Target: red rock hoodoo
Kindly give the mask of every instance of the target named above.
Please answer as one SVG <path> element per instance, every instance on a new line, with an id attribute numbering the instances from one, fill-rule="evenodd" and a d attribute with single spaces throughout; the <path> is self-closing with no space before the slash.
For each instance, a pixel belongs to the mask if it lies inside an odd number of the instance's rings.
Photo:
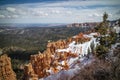
<path id="1" fill-rule="evenodd" d="M 5 53 L 4 55 L 0 55 L 0 80 L 16 80 L 16 76 L 13 70 L 12 69 L 11 64 L 11 60 Z"/>

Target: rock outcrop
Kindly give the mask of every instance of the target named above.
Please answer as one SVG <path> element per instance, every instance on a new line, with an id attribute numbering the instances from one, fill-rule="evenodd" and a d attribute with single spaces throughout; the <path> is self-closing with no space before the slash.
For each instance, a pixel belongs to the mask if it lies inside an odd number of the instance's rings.
<path id="1" fill-rule="evenodd" d="M 85 48 L 87 50 L 89 47 L 90 49 L 91 42 L 92 44 L 94 39 L 90 39 L 94 36 L 92 35 L 97 35 L 97 33 L 95 34 L 90 34 L 88 38 L 88 36 L 83 34 L 84 33 L 81 33 L 77 35 L 68 39 L 69 40 L 59 40 L 55 42 L 49 42 L 47 46 L 47 48 L 43 53 L 39 52 L 35 55 L 31 55 L 30 59 L 30 63 L 29 64 L 25 66 L 25 79 L 28 80 L 32 79 L 33 80 L 38 80 L 40 78 L 46 77 L 52 74 L 58 73 L 59 71 L 63 70 L 67 70 L 69 69 L 72 62 L 78 58 L 78 56 L 86 53 L 87 55 L 88 51 L 83 51 L 84 47 L 87 44 L 88 47 Z M 85 42 L 88 42 L 84 44 L 81 44 Z M 80 51 L 75 51 L 77 50 L 76 49 L 79 50 Z M 80 53 L 82 54 L 77 54 Z M 73 58 L 75 59 L 70 59 Z M 81 46 L 81 50 L 80 48 Z M 77 48 L 75 49 L 73 48 Z"/>
<path id="2" fill-rule="evenodd" d="M 11 64 L 11 60 L 5 53 L 4 55 L 0 55 L 0 80 L 16 80 L 16 76 L 13 70 L 12 69 Z"/>
<path id="3" fill-rule="evenodd" d="M 28 80 L 32 79 L 33 80 L 38 80 L 38 78 L 46 77 L 50 75 L 51 74 L 57 73 L 58 72 L 62 69 L 63 69 L 67 70 L 69 67 L 65 59 L 64 55 L 59 54 L 61 53 L 56 53 L 56 52 L 55 50 L 60 48 L 60 49 L 64 48 L 66 43 L 63 42 L 65 41 L 56 41 L 58 42 L 53 43 L 55 42 L 48 43 L 47 48 L 47 50 L 42 53 L 38 52 L 39 53 L 35 55 L 31 55 L 30 59 L 30 63 L 25 66 L 25 79 Z M 62 60 L 63 60 L 65 61 L 61 64 L 58 63 Z M 54 57 L 57 56 L 59 57 Z"/>

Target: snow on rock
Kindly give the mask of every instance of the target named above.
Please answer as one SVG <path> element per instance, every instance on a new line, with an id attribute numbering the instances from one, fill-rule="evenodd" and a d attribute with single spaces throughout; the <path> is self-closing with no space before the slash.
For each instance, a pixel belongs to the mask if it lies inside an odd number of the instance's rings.
<path id="1" fill-rule="evenodd" d="M 80 56 L 73 58 L 68 58 L 67 61 L 68 64 L 70 69 L 68 70 L 62 70 L 60 65 L 59 67 L 58 65 L 57 69 L 61 70 L 57 73 L 54 73 L 54 75 L 51 69 L 46 71 L 49 72 L 51 75 L 47 77 L 39 79 L 40 80 L 69 80 L 75 76 L 79 71 L 79 70 L 85 66 L 85 65 L 89 64 L 94 60 L 92 54 L 88 54 L 93 52 L 91 51 L 96 48 L 97 45 L 99 45 L 99 43 L 95 37 L 94 36 L 99 34 L 97 33 L 89 33 L 91 34 L 86 35 L 88 34 L 84 34 L 83 36 L 89 38 L 90 38 L 90 40 L 86 42 L 82 43 L 78 43 L 74 41 L 72 41 L 69 45 L 68 43 L 68 47 L 64 49 L 57 49 L 56 52 L 60 52 L 64 54 L 64 52 L 70 52 L 74 54 L 78 54 Z M 62 61 L 58 63 L 64 65 L 65 65 L 64 63 L 66 62 Z M 89 55 L 89 58 L 86 57 L 86 55 Z"/>
<path id="2" fill-rule="evenodd" d="M 68 63 L 70 67 L 71 67 L 74 62 L 79 59 L 78 57 L 76 58 L 70 58 L 70 60 L 68 60 Z"/>
<path id="3" fill-rule="evenodd" d="M 45 71 L 48 72 L 51 74 L 55 74 L 54 73 L 51 68 L 48 70 Z"/>
<path id="4" fill-rule="evenodd" d="M 97 35 L 97 33 L 92 33 L 88 35 L 85 35 L 83 36 L 91 38 L 90 41 L 82 43 L 76 44 L 75 40 L 74 42 L 73 40 L 68 46 L 68 48 L 64 49 L 58 49 L 55 51 L 60 52 L 64 52 L 62 53 L 67 52 L 71 52 L 77 54 L 81 55 L 79 56 L 84 56 L 88 54 L 90 52 L 92 52 L 92 46 L 91 48 L 92 43 L 94 46 L 94 50 L 95 48 L 99 43 L 96 39 L 95 37 L 94 39 L 94 35 Z"/>
<path id="5" fill-rule="evenodd" d="M 94 62 L 94 59 L 92 55 L 91 54 L 89 58 L 85 57 L 80 58 L 79 61 L 81 61 L 81 63 L 74 63 L 76 62 L 72 63 L 73 65 L 74 66 L 70 68 L 72 69 L 66 70 L 62 70 L 59 72 L 55 74 L 53 74 L 45 78 L 39 79 L 40 80 L 68 80 L 72 79 L 75 75 L 79 73 L 80 69 L 84 67 L 85 65 L 90 64 L 93 60 Z M 76 59 L 78 60 L 77 57 Z"/>

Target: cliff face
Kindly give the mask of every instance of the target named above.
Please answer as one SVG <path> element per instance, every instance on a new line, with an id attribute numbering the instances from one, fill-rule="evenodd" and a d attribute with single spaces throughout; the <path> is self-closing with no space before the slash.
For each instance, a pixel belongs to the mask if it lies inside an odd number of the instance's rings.
<path id="1" fill-rule="evenodd" d="M 33 80 L 38 80 L 40 78 L 46 77 L 52 74 L 58 73 L 58 72 L 62 70 L 66 70 L 70 69 L 72 64 L 74 63 L 72 62 L 79 60 L 80 55 L 86 55 L 88 54 L 88 49 L 90 50 L 92 49 L 90 47 L 93 42 L 95 45 L 96 41 L 95 43 L 95 38 L 92 36 L 98 36 L 98 34 L 96 33 L 87 35 L 81 33 L 77 35 L 68 39 L 69 40 L 61 40 L 54 42 L 49 42 L 47 46 L 47 48 L 43 53 L 37 52 L 39 53 L 35 55 L 31 55 L 30 59 L 30 63 L 25 66 L 25 79 L 28 80 L 32 79 Z M 85 51 L 86 49 L 87 51 Z"/>
<path id="2" fill-rule="evenodd" d="M 1 55 L 0 58 L 0 80 L 16 80 L 16 76 L 13 70 L 12 69 L 11 64 L 11 60 L 8 56 L 4 54 L 5 55 Z"/>
<path id="3" fill-rule="evenodd" d="M 68 24 L 67 27 L 89 27 L 87 26 L 91 27 L 95 26 L 99 23 L 93 22 L 91 23 L 78 23 Z"/>

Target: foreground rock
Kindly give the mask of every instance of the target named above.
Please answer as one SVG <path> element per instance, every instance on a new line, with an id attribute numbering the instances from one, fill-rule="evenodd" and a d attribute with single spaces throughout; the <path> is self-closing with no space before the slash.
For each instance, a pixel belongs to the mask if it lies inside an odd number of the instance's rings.
<path id="1" fill-rule="evenodd" d="M 11 60 L 5 53 L 4 55 L 0 55 L 0 80 L 16 80 L 16 76 L 13 70 L 12 69 L 11 64 Z"/>

